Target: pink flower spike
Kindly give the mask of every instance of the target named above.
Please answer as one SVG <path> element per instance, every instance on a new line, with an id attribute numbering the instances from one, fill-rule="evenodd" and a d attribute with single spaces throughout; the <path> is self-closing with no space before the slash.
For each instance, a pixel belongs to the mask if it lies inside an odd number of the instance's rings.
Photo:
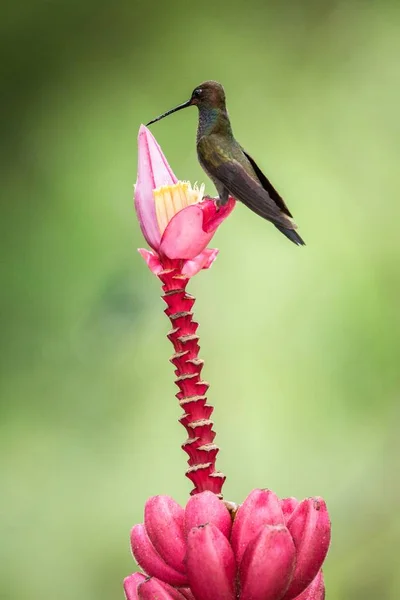
<path id="1" fill-rule="evenodd" d="M 150 578 L 141 583 L 138 588 L 138 596 L 139 600 L 184 600 L 185 598 L 180 592 L 167 584 L 155 578 Z"/>
<path id="2" fill-rule="evenodd" d="M 156 551 L 149 538 L 146 532 L 144 524 L 138 524 L 133 527 L 131 533 L 131 542 L 132 552 L 137 562 L 148 575 L 156 577 L 173 586 L 183 587 L 187 585 L 187 578 L 183 575 L 165 563 Z"/>
<path id="3" fill-rule="evenodd" d="M 154 189 L 164 185 L 176 184 L 177 180 L 161 150 L 157 142 L 149 130 L 142 125 L 139 130 L 138 141 L 138 171 L 137 180 L 135 188 L 135 207 L 142 232 L 146 240 L 153 249 L 157 250 L 159 245 L 161 236 L 157 220 L 153 192 Z"/>
<path id="4" fill-rule="evenodd" d="M 222 501 L 216 495 L 209 491 L 205 491 L 191 497 L 186 505 L 184 526 L 186 537 L 192 528 L 201 526 L 207 524 L 213 524 L 229 539 L 232 525 L 232 521 L 230 513 Z"/>
<path id="5" fill-rule="evenodd" d="M 298 596 L 293 600 L 325 600 L 325 588 L 322 571 L 321 569 L 311 584 Z"/>
<path id="6" fill-rule="evenodd" d="M 174 500 L 168 496 L 157 495 L 151 498 L 145 504 L 144 522 L 146 530 L 152 544 L 158 553 L 166 563 L 177 571 L 185 574 L 185 567 L 183 561 L 185 556 L 186 548 L 183 530 L 185 513 L 183 508 Z"/>
<path id="7" fill-rule="evenodd" d="M 216 256 L 217 250 L 207 250 L 207 246 L 219 226 L 232 211 L 236 201 L 231 197 L 225 206 L 217 207 L 214 200 L 203 196 L 204 186 L 191 186 L 190 182 L 177 180 L 159 146 L 155 139 L 146 127 L 140 126 L 138 140 L 138 174 L 135 189 L 135 206 L 142 233 L 154 252 L 141 249 L 140 253 L 153 273 L 158 275 L 166 268 L 170 268 L 170 261 L 179 261 L 183 274 L 190 277 L 203 268 L 209 268 Z"/>
<path id="8" fill-rule="evenodd" d="M 330 524 L 329 517 L 324 500 L 321 498 L 309 498 L 302 501 L 295 510 L 288 521 L 287 526 L 292 536 L 296 548 L 297 556 L 297 561 L 295 570 L 291 584 L 283 600 L 291 600 L 300 594 L 312 581 L 316 576 L 322 565 L 328 551 L 330 540 Z"/>
<path id="9" fill-rule="evenodd" d="M 284 517 L 285 521 L 285 525 L 296 508 L 298 506 L 299 502 L 296 498 L 292 497 L 288 497 L 281 500 L 281 507 Z"/>
<path id="10" fill-rule="evenodd" d="M 215 525 L 210 524 L 202 527 L 194 528 L 188 533 L 187 548 L 187 569 L 190 588 L 197 600 L 235 600 L 235 591 L 234 591 L 236 568 L 233 552 L 227 539 Z"/>
<path id="11" fill-rule="evenodd" d="M 151 251 L 139 247 L 138 251 L 142 257 L 145 261 L 151 271 L 157 276 L 164 268 L 157 254 Z"/>
<path id="12" fill-rule="evenodd" d="M 123 583 L 126 600 L 138 600 L 138 596 L 137 589 L 139 584 L 146 580 L 146 576 L 140 573 L 133 573 L 133 574 L 125 578 Z"/>
<path id="13" fill-rule="evenodd" d="M 270 490 L 266 490 L 254 489 L 247 497 L 243 503 L 239 508 L 233 524 L 231 542 L 238 566 L 239 565 L 248 544 L 261 530 L 266 525 L 284 525 L 284 519 L 279 500 L 277 496 Z"/>
<path id="14" fill-rule="evenodd" d="M 272 526 L 266 525 L 257 536 L 250 541 L 243 556 L 239 572 L 241 592 L 239 600 L 280 600 L 287 589 L 289 585 L 295 564 L 296 553 L 294 544 L 289 532 L 286 527 L 282 525 Z"/>
<path id="15" fill-rule="evenodd" d="M 182 270 L 182 274 L 188 277 L 192 277 L 196 274 L 201 270 L 210 268 L 213 263 L 216 259 L 219 251 L 218 249 L 210 249 L 206 248 L 198 255 L 194 259 L 190 260 L 186 260 L 183 266 Z"/>

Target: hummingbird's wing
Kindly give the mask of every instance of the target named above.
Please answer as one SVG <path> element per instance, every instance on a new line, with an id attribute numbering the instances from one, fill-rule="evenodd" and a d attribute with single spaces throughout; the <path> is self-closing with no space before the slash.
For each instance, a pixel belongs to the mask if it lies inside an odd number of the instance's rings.
<path id="1" fill-rule="evenodd" d="M 252 157 L 241 147 L 242 152 L 246 156 L 249 161 L 259 180 L 264 189 L 268 192 L 269 195 L 276 204 L 284 213 L 290 217 L 292 217 L 292 215 L 288 208 L 283 199 L 264 174 L 258 166 Z"/>
<path id="2" fill-rule="evenodd" d="M 214 141 L 214 147 L 209 150 L 207 159 L 206 170 L 210 176 L 223 184 L 233 197 L 240 201 L 247 206 L 254 212 L 260 216 L 270 221 L 278 227 L 293 230 L 297 228 L 294 222 L 290 218 L 271 197 L 269 193 L 261 184 L 258 178 L 251 176 L 241 163 L 237 159 L 232 156 L 224 156 L 223 151 L 216 150 Z M 247 160 L 244 155 L 243 159 Z"/>

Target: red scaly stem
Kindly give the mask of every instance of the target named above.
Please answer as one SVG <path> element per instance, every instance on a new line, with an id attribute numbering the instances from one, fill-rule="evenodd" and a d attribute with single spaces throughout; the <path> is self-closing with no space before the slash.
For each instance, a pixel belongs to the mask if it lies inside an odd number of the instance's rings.
<path id="1" fill-rule="evenodd" d="M 173 344 L 175 352 L 170 360 L 175 367 L 176 381 L 179 391 L 176 395 L 184 412 L 180 420 L 188 434 L 188 438 L 182 447 L 189 457 L 188 462 L 189 466 L 186 475 L 194 485 L 191 495 L 207 490 L 222 496 L 221 490 L 226 477 L 215 469 L 216 458 L 219 448 L 214 443 L 215 433 L 212 428 L 213 424 L 210 418 L 214 408 L 207 403 L 206 395 L 209 384 L 201 379 L 201 373 L 204 361 L 198 358 L 199 348 L 197 331 L 198 325 L 193 319 L 192 307 L 196 299 L 185 291 L 189 281 L 188 277 L 182 274 L 182 261 L 163 258 L 163 264 L 164 270 L 157 274 L 162 283 L 163 299 L 167 305 L 165 312 L 172 324 L 172 329 L 167 336 Z"/>

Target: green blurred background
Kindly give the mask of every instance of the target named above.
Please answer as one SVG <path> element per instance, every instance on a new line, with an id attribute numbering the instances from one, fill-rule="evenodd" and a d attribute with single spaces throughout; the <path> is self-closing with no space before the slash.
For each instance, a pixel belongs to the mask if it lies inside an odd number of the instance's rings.
<path id="1" fill-rule="evenodd" d="M 333 521 L 333 543 L 324 569 L 329 600 L 398 600 L 400 595 L 399 538 L 400 243 L 399 239 L 400 65 L 400 4 L 388 1 L 298 2 L 271 1 L 175 3 L 34 0 L 10 5 L 1 20 L 2 77 L 1 356 L 0 597 L 7 599 L 105 600 L 123 598 L 121 579 L 135 569 L 129 548 L 129 527 L 142 520 L 143 503 L 151 494 L 168 493 L 184 504 L 192 487 L 185 477 L 184 430 L 179 424 L 168 331 L 158 280 L 149 272 L 135 249 L 144 244 L 131 203 L 137 163 L 136 137 L 139 124 L 186 100 L 194 87 L 206 78 L 224 83 L 235 134 L 285 197 L 308 245 L 303 250 L 292 245 L 270 225 L 239 205 L 213 239 L 221 254 L 212 269 L 197 276 L 188 288 L 198 299 L 195 306 L 205 367 L 221 452 L 218 465 L 227 475 L 225 497 L 240 502 L 253 487 L 270 487 L 282 496 L 324 495 Z M 195 148 L 196 109 L 190 109 L 152 127 L 178 178 L 205 181 L 208 193 L 216 193 L 197 163 Z"/>

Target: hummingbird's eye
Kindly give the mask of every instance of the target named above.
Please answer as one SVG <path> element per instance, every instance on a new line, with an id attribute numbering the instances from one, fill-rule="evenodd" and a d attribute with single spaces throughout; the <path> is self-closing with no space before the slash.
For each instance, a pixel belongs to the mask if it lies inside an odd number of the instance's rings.
<path id="1" fill-rule="evenodd" d="M 193 95 L 198 98 L 200 97 L 202 93 L 202 89 L 200 88 L 198 88 L 194 90 Z"/>

